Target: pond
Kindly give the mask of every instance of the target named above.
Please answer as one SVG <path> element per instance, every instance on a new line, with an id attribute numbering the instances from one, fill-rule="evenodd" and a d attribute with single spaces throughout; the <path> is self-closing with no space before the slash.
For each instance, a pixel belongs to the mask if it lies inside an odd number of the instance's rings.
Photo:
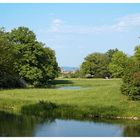
<path id="1" fill-rule="evenodd" d="M 59 86 L 61 87 L 57 87 L 56 89 L 61 90 L 77 90 L 84 89 L 84 87 L 78 86 Z"/>
<path id="2" fill-rule="evenodd" d="M 31 137 L 29 136 L 36 137 L 117 137 L 128 136 L 126 137 L 132 136 L 136 137 L 140 136 L 140 123 L 136 121 L 124 121 L 116 120 L 118 121 L 112 120 L 108 121 L 98 120 L 79 120 L 69 119 L 45 118 L 41 118 L 25 116 L 21 116 L 2 114 L 1 112 L 0 117 L 0 137 L 4 136 L 17 137 L 17 136 L 22 137 Z"/>

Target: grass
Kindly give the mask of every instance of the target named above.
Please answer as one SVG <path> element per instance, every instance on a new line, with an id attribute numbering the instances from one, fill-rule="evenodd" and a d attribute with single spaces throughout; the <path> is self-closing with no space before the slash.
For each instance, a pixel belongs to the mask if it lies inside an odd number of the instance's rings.
<path id="1" fill-rule="evenodd" d="M 58 79 L 52 83 L 58 85 L 56 86 L 66 85 L 70 85 L 88 87 L 80 90 L 65 90 L 51 89 L 47 89 L 43 88 L 39 89 L 33 88 L 35 89 L 23 89 L 1 90 L 0 93 L 0 110 L 17 113 L 22 111 L 21 110 L 29 107 L 32 106 L 33 109 L 35 109 L 39 102 L 42 101 L 47 102 L 51 102 L 57 105 L 65 114 L 69 112 L 77 114 L 87 115 L 118 116 L 132 117 L 133 116 L 140 117 L 140 102 L 138 101 L 134 101 L 128 100 L 128 98 L 124 95 L 122 95 L 120 91 L 121 79 L 112 79 L 108 80 L 102 79 Z"/>

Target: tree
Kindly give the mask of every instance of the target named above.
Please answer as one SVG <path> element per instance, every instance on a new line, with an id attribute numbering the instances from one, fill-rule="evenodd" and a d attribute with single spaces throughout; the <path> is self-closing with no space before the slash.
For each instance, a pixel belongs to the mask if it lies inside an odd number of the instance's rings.
<path id="1" fill-rule="evenodd" d="M 14 62 L 16 58 L 15 52 L 14 51 L 12 47 L 12 43 L 9 40 L 9 33 L 4 30 L 4 28 L 1 28 L 0 31 L 0 88 L 6 88 L 19 87 L 23 86 L 20 80 L 19 79 L 18 75 L 14 70 Z"/>
<path id="2" fill-rule="evenodd" d="M 140 99 L 140 87 L 139 89 L 140 85 L 140 64 L 136 61 L 137 60 L 133 58 L 135 57 L 131 57 L 130 59 L 129 57 L 129 60 L 124 71 L 124 75 L 122 81 L 123 79 L 123 83 L 121 87 L 121 92 L 126 95 L 131 99 L 136 100 L 136 99 Z"/>
<path id="3" fill-rule="evenodd" d="M 33 43 L 36 41 L 37 41 L 36 36 L 33 32 L 33 30 L 32 32 L 29 28 L 25 27 L 18 27 L 16 30 L 16 28 L 11 31 L 11 36 L 10 37 L 12 42 L 16 43 L 14 44 L 20 44 L 18 45 L 22 44 L 26 44 Z"/>
<path id="4" fill-rule="evenodd" d="M 105 77 L 109 75 L 108 67 L 109 61 L 109 59 L 107 55 L 106 54 L 98 53 L 93 53 L 91 54 L 86 57 L 84 62 L 82 63 L 81 68 L 81 72 L 82 72 L 84 76 L 91 77 Z"/>
<path id="5" fill-rule="evenodd" d="M 140 46 L 138 46 L 135 48 L 135 52 L 134 56 L 130 57 L 125 69 L 123 79 L 123 83 L 121 87 L 121 92 L 126 95 L 131 99 L 136 100 L 140 100 Z"/>
<path id="6" fill-rule="evenodd" d="M 13 29 L 10 34 L 10 39 L 13 44 L 13 47 L 16 52 L 17 58 L 18 58 L 15 62 L 14 64 L 15 70 L 19 75 L 22 79 L 23 79 L 29 84 L 35 86 L 43 86 L 47 84 L 49 80 L 51 80 L 55 78 L 57 76 L 58 72 L 58 64 L 57 64 L 54 51 L 49 48 L 44 48 L 45 46 L 46 45 L 42 43 L 37 41 L 36 36 L 29 28 L 24 27 L 20 27 L 16 29 Z"/>
<path id="7" fill-rule="evenodd" d="M 60 71 L 60 67 L 59 69 L 58 64 L 56 60 L 55 53 L 53 50 L 47 47 L 45 47 L 44 49 L 43 47 L 44 53 L 44 59 L 42 63 L 44 63 L 43 69 L 41 70 L 43 70 L 43 74 L 44 80 L 47 79 L 53 80 L 56 76 L 57 77 Z"/>
<path id="8" fill-rule="evenodd" d="M 109 65 L 109 70 L 112 74 L 113 77 L 115 77 L 119 78 L 123 76 L 124 74 L 124 70 L 126 66 L 128 59 L 127 55 L 125 54 L 121 51 L 118 51 L 114 53 L 112 57 L 112 59 Z"/>
<path id="9" fill-rule="evenodd" d="M 109 49 L 105 54 L 109 57 L 110 63 L 114 54 L 115 53 L 119 51 L 117 48 L 115 49 Z"/>
<path id="10" fill-rule="evenodd" d="M 134 50 L 135 50 L 134 57 L 136 60 L 136 61 L 140 62 L 140 45 L 139 45 L 137 46 L 136 46 Z"/>

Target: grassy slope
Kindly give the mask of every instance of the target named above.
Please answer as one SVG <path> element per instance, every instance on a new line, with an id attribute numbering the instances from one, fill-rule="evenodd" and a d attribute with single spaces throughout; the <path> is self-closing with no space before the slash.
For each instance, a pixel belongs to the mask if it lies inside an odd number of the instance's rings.
<path id="1" fill-rule="evenodd" d="M 5 90 L 1 90 L 0 93 L 0 109 L 3 110 L 13 110 L 14 112 L 18 112 L 23 105 L 31 104 L 36 103 L 40 100 L 45 100 L 53 102 L 57 104 L 66 104 L 76 106 L 78 106 L 79 110 L 86 113 L 93 114 L 109 115 L 126 116 L 136 116 L 140 117 L 140 102 L 138 101 L 131 101 L 127 99 L 127 97 L 121 94 L 120 91 L 121 80 L 114 79 L 110 80 L 98 79 L 69 79 L 66 81 L 56 81 L 57 85 L 69 85 L 69 84 L 82 86 L 86 86 L 89 87 L 84 89 L 78 90 L 73 91 L 75 90 L 67 91 L 69 90 L 48 89 L 23 89 Z"/>

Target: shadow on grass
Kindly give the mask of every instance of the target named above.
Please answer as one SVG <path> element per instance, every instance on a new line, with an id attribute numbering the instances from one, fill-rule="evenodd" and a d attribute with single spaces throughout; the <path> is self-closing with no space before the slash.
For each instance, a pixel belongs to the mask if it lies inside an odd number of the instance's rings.
<path id="1" fill-rule="evenodd" d="M 60 85 L 64 85 L 69 84 L 69 85 L 74 83 L 70 80 L 54 80 L 50 81 L 52 80 L 48 81 L 48 84 L 41 86 L 35 87 L 31 85 L 29 85 L 21 87 L 18 87 L 14 88 L 16 87 L 2 88 L 0 86 L 0 91 L 9 90 L 22 89 L 26 89 L 39 88 L 54 88 L 58 85 L 59 86 Z"/>

